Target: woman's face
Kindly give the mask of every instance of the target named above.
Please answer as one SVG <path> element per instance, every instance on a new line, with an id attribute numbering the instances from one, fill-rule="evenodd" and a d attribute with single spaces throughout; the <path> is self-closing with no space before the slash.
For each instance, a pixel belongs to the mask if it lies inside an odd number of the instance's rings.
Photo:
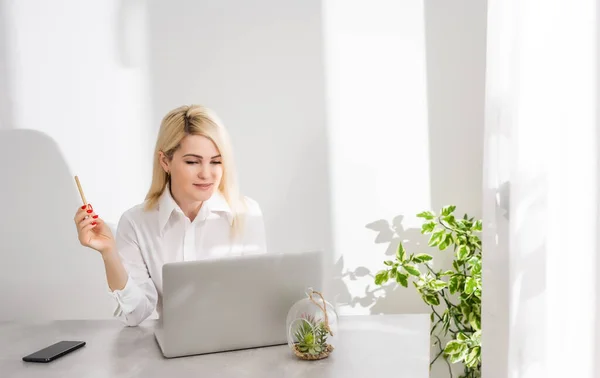
<path id="1" fill-rule="evenodd" d="M 169 160 L 161 151 L 161 163 L 165 171 L 169 172 L 171 176 L 171 191 L 178 201 L 183 202 L 191 202 L 204 201 L 208 200 L 219 187 L 222 178 L 223 172 L 222 162 L 220 153 L 212 140 L 200 135 L 187 135 L 182 141 L 180 147 L 174 153 L 172 160 Z"/>

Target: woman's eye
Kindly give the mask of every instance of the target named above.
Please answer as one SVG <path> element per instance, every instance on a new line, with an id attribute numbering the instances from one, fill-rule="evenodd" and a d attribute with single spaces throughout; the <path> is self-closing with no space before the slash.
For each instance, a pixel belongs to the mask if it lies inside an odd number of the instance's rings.
<path id="1" fill-rule="evenodd" d="M 194 161 L 186 161 L 186 164 L 191 164 L 189 165 L 196 164 L 198 163 Z"/>
<path id="2" fill-rule="evenodd" d="M 214 164 L 222 164 L 222 162 L 220 161 L 214 161 L 210 163 Z"/>

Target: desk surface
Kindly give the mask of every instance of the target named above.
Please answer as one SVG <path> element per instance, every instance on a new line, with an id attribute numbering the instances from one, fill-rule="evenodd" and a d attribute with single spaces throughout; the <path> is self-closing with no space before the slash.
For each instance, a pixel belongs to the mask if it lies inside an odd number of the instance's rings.
<path id="1" fill-rule="evenodd" d="M 40 324 L 0 323 L 0 376 L 13 378 L 50 377 L 73 377 L 180 377 L 188 376 L 211 377 L 259 377 L 263 378 L 318 377 L 336 378 L 389 376 L 411 378 L 429 377 L 429 315 L 374 315 L 369 316 L 349 316 L 340 318 L 338 333 L 330 341 L 336 348 L 329 358 L 318 361 L 302 361 L 296 358 L 287 345 L 222 353 L 167 359 L 163 357 L 153 335 L 153 328 L 157 322 L 149 320 L 136 327 L 125 327 L 115 320 L 98 321 L 90 320 L 75 321 L 69 320 Z M 24 356 L 61 340 L 82 340 L 87 342 L 86 346 L 50 363 L 27 363 L 20 360 Z"/>

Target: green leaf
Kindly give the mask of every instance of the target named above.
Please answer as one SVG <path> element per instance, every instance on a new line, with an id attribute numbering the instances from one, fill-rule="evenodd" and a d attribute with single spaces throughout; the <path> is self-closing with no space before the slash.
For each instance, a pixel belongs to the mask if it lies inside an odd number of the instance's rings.
<path id="1" fill-rule="evenodd" d="M 478 330 L 476 331 L 481 330 L 481 323 L 480 316 L 474 312 L 471 312 L 469 315 L 469 323 L 473 329 Z"/>
<path id="2" fill-rule="evenodd" d="M 401 242 L 400 242 L 397 249 L 396 256 L 398 260 L 398 261 L 403 262 L 405 261 L 406 252 Z"/>
<path id="3" fill-rule="evenodd" d="M 465 359 L 467 355 L 469 350 L 465 344 L 462 345 L 465 346 L 461 349 L 460 353 L 454 355 L 449 357 L 450 362 L 454 364 L 455 363 L 459 362 Z"/>
<path id="4" fill-rule="evenodd" d="M 450 270 L 448 270 L 439 274 L 441 275 L 439 276 L 450 276 L 454 274 L 454 271 Z"/>
<path id="5" fill-rule="evenodd" d="M 450 225 L 454 227 L 458 226 L 457 225 L 457 223 L 455 219 L 454 215 L 448 215 L 443 217 L 443 221 L 444 221 Z"/>
<path id="6" fill-rule="evenodd" d="M 422 225 L 421 232 L 423 234 L 432 232 L 435 229 L 436 225 L 436 224 L 433 220 Z"/>
<path id="7" fill-rule="evenodd" d="M 457 292 L 459 284 L 459 276 L 457 275 L 455 275 L 451 277 L 449 281 L 449 290 L 451 294 L 453 294 Z"/>
<path id="8" fill-rule="evenodd" d="M 444 237 L 440 244 L 438 246 L 440 250 L 445 250 L 453 241 L 452 235 L 451 233 L 447 233 Z"/>
<path id="9" fill-rule="evenodd" d="M 478 220 L 473 227 L 473 230 L 478 231 L 482 231 L 482 221 L 480 220 Z"/>
<path id="10" fill-rule="evenodd" d="M 442 212 L 442 216 L 447 216 L 451 214 L 456 208 L 456 206 L 452 205 L 448 206 L 443 207 Z"/>
<path id="11" fill-rule="evenodd" d="M 478 364 L 480 355 L 480 347 L 475 345 L 467 355 L 465 358 L 465 365 L 468 367 L 474 367 Z"/>
<path id="12" fill-rule="evenodd" d="M 405 274 L 398 272 L 396 272 L 396 276 L 395 277 L 397 282 L 406 288 L 408 285 L 408 276 Z"/>
<path id="13" fill-rule="evenodd" d="M 430 320 L 432 324 L 434 321 L 434 314 L 432 311 L 430 314 Z"/>
<path id="14" fill-rule="evenodd" d="M 442 240 L 445 233 L 445 230 L 443 229 L 432 234 L 428 243 L 429 247 L 438 246 L 439 244 Z"/>
<path id="15" fill-rule="evenodd" d="M 389 271 L 385 270 L 381 270 L 383 271 L 378 272 L 375 277 L 375 284 L 377 285 L 381 285 L 385 283 L 389 280 Z"/>
<path id="16" fill-rule="evenodd" d="M 467 319 L 468 319 L 472 311 L 471 307 L 466 303 L 462 303 L 460 306 L 460 310 L 462 315 Z"/>
<path id="17" fill-rule="evenodd" d="M 434 258 L 430 255 L 425 253 L 420 253 L 416 255 L 415 255 L 413 260 L 419 262 L 425 262 L 430 261 Z"/>
<path id="18" fill-rule="evenodd" d="M 479 256 L 475 256 L 471 258 L 468 262 L 471 267 L 471 274 L 474 276 L 480 275 L 482 271 L 482 266 L 481 257 Z"/>
<path id="19" fill-rule="evenodd" d="M 392 266 L 394 263 L 393 261 L 389 260 L 387 261 L 386 262 L 385 260 L 384 265 L 388 266 Z"/>
<path id="20" fill-rule="evenodd" d="M 410 274 L 414 276 L 420 276 L 421 273 L 420 272 L 417 267 L 411 264 L 404 264 L 403 266 L 406 271 Z"/>
<path id="21" fill-rule="evenodd" d="M 466 281 L 465 288 L 465 293 L 468 294 L 472 294 L 475 290 L 477 287 L 477 281 L 472 277 L 468 277 Z"/>
<path id="22" fill-rule="evenodd" d="M 458 332 L 456 336 L 457 336 L 457 340 L 461 341 L 465 341 L 469 338 L 462 332 Z"/>
<path id="23" fill-rule="evenodd" d="M 444 349 L 444 353 L 449 356 L 460 354 L 463 349 L 465 348 L 465 344 L 459 341 L 455 340 L 450 340 L 446 345 Z"/>
<path id="24" fill-rule="evenodd" d="M 430 305 L 437 306 L 440 304 L 439 298 L 438 298 L 437 294 L 433 293 L 424 293 L 422 296 L 424 301 L 428 304 Z"/>
<path id="25" fill-rule="evenodd" d="M 431 281 L 429 286 L 435 291 L 439 291 L 443 289 L 447 286 L 447 283 L 445 281 L 439 280 L 433 280 L 435 281 Z"/>
<path id="26" fill-rule="evenodd" d="M 469 248 L 465 245 L 461 245 L 457 251 L 456 255 L 457 259 L 461 261 L 466 259 L 468 256 L 470 252 Z"/>
<path id="27" fill-rule="evenodd" d="M 435 218 L 435 214 L 429 211 L 425 211 L 418 214 L 417 213 L 417 217 L 421 218 L 425 218 L 427 220 L 431 220 Z"/>

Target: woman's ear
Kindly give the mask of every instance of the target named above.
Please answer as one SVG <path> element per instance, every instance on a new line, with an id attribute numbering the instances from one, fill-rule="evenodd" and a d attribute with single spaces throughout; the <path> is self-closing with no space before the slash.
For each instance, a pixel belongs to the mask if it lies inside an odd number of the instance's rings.
<path id="1" fill-rule="evenodd" d="M 170 162 L 168 158 L 164 153 L 163 151 L 159 151 L 159 161 L 163 169 L 166 173 L 169 173 L 170 171 Z"/>

